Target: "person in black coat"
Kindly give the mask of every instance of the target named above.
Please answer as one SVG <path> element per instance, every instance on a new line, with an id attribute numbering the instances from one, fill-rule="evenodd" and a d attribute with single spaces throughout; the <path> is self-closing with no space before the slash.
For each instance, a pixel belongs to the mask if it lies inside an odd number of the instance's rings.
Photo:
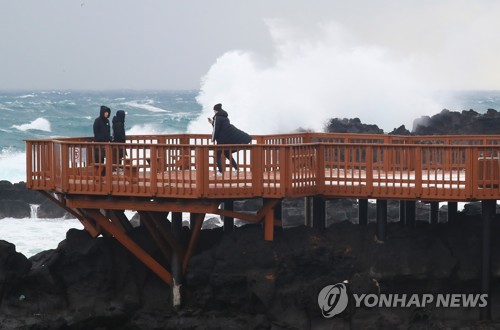
<path id="1" fill-rule="evenodd" d="M 240 130 L 230 123 L 227 112 L 222 109 L 222 105 L 220 103 L 215 105 L 213 109 L 215 113 L 213 118 L 209 118 L 209 123 L 213 124 L 213 129 L 212 140 L 218 144 L 249 144 L 253 138 L 244 131 Z M 238 171 L 238 165 L 234 158 L 231 155 L 229 150 L 224 150 L 224 154 L 226 158 L 231 160 L 231 164 L 235 171 Z M 217 165 L 219 173 L 222 173 L 222 152 L 220 149 L 217 153 Z M 232 152 L 238 151 L 236 149 Z"/>
<path id="2" fill-rule="evenodd" d="M 115 116 L 113 117 L 112 122 L 113 138 L 113 142 L 121 143 L 125 143 L 126 141 L 125 126 L 125 117 L 126 113 L 122 110 L 118 110 Z M 120 160 L 123 158 L 124 154 L 124 147 L 119 147 L 119 152 L 118 159 Z"/>
<path id="3" fill-rule="evenodd" d="M 108 107 L 103 105 L 100 108 L 100 113 L 99 117 L 95 119 L 93 126 L 94 138 L 94 142 L 110 142 L 111 140 L 109 117 L 112 110 Z M 95 147 L 95 153 L 94 158 L 96 163 L 103 163 L 105 156 L 105 149 L 103 148 Z"/>

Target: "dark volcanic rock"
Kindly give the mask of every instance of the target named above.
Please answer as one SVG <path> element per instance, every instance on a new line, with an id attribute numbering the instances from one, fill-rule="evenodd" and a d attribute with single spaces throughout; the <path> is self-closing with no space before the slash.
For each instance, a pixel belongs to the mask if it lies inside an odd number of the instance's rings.
<path id="1" fill-rule="evenodd" d="M 3 293 L 0 302 L 0 328 L 18 329 L 33 328 L 57 329 L 68 327 L 78 329 L 96 328 L 125 329 L 157 328 L 162 329 L 263 328 L 284 329 L 325 328 L 354 329 L 385 329 L 392 324 L 393 328 L 434 328 L 436 323 L 448 327 L 476 324 L 478 310 L 459 308 L 439 310 L 371 308 L 354 308 L 333 319 L 323 319 L 317 301 L 319 291 L 327 285 L 347 281 L 352 293 L 429 293 L 476 292 L 478 288 L 481 222 L 477 218 L 469 217 L 450 223 L 434 226 L 420 223 L 415 229 L 389 222 L 386 241 L 382 243 L 375 239 L 376 223 L 361 227 L 347 221 L 335 222 L 323 232 L 303 226 L 275 231 L 275 241 L 264 242 L 262 228 L 258 225 L 244 226 L 229 234 L 219 229 L 202 231 L 196 254 L 192 257 L 184 288 L 186 300 L 182 308 L 175 310 L 170 307 L 170 292 L 169 288 L 110 237 L 92 239 L 86 232 L 72 229 L 57 249 L 43 252 L 28 260 L 14 251 L 12 244 L 0 241 L 0 287 Z M 142 227 L 133 229 L 132 238 L 161 263 L 165 262 Z M 500 256 L 494 253 L 492 261 L 493 287 L 497 298 L 500 270 Z M 493 319 L 500 319 L 498 302 L 493 298 Z M 492 251 L 500 251 L 500 240 L 493 241 Z M 500 230 L 500 221 L 493 222 L 493 232 Z"/>
<path id="2" fill-rule="evenodd" d="M 345 118 L 341 119 L 337 118 L 334 118 L 329 120 L 325 127 L 325 132 L 332 133 L 355 133 L 378 134 L 383 134 L 383 130 L 376 125 L 362 124 L 359 118 L 349 119 Z"/>
<path id="3" fill-rule="evenodd" d="M 406 129 L 405 125 L 401 125 L 400 127 L 396 128 L 391 132 L 388 134 L 395 135 L 411 135 L 411 132 L 407 129 Z"/>
<path id="4" fill-rule="evenodd" d="M 0 219 L 5 217 L 20 218 L 26 218 L 30 217 L 31 211 L 31 204 L 39 205 L 38 212 L 38 218 L 52 218 L 69 217 L 69 214 L 63 209 L 48 199 L 37 191 L 33 190 L 28 190 L 25 183 L 21 182 L 13 184 L 5 180 L 0 182 Z"/>
<path id="5" fill-rule="evenodd" d="M 414 120 L 412 133 L 415 135 L 448 135 L 452 134 L 456 135 L 489 134 L 500 134 L 500 113 L 493 109 L 488 109 L 487 113 L 481 114 L 473 110 L 465 110 L 461 112 L 451 111 L 444 109 L 438 114 L 431 116 L 424 116 Z"/>
<path id="6" fill-rule="evenodd" d="M 26 218 L 30 217 L 31 209 L 29 204 L 22 200 L 0 200 L 0 218 L 4 218 L 8 217 L 15 218 Z"/>
<path id="7" fill-rule="evenodd" d="M 12 328 L 33 324 L 43 325 L 49 327 L 59 323 L 79 329 L 103 327 L 109 325 L 118 326 L 129 319 L 129 313 L 139 307 L 153 309 L 168 306 L 169 296 L 168 286 L 152 274 L 113 238 L 105 238 L 93 239 L 84 231 L 72 229 L 68 231 L 66 240 L 60 243 L 57 249 L 43 252 L 25 261 L 30 265 L 16 272 L 16 282 L 9 285 L 9 290 L 4 293 L 0 306 L 0 321 L 0 329 L 7 319 Z M 152 245 L 139 229 L 132 237 L 154 256 L 154 251 L 147 249 Z M 0 278 L 8 277 L 13 272 L 12 267 L 1 267 Z M 0 256 L 5 254 L 6 248 L 0 245 Z M 12 322 L 17 319 L 19 323 Z"/>
<path id="8" fill-rule="evenodd" d="M 423 116 L 414 120 L 411 133 L 403 124 L 388 134 L 397 135 L 465 135 L 488 134 L 500 134 L 500 113 L 493 109 L 488 109 L 487 113 L 481 114 L 473 110 L 464 110 L 461 112 L 444 109 L 439 113 L 432 116 Z M 347 119 L 349 118 L 331 118 L 325 126 L 325 132 L 336 133 L 355 133 L 378 134 L 383 134 L 383 130 L 374 125 L 363 124 L 359 118 Z"/>
<path id="9" fill-rule="evenodd" d="M 31 267 L 31 262 L 23 255 L 15 251 L 15 246 L 7 241 L 0 240 L 0 304 L 4 297 L 12 294 L 12 290 L 25 275 L 27 274 Z"/>
<path id="10" fill-rule="evenodd" d="M 45 199 L 39 206 L 37 214 L 38 219 L 39 218 L 60 218 L 67 217 L 65 218 L 73 217 L 67 211 L 48 199 Z"/>

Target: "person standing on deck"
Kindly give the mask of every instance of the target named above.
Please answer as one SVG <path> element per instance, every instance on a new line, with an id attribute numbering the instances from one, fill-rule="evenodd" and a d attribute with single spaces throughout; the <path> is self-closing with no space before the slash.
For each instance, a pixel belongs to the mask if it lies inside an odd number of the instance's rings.
<path id="1" fill-rule="evenodd" d="M 113 142 L 120 143 L 125 143 L 126 141 L 125 126 L 125 117 L 126 113 L 122 110 L 118 110 L 115 116 L 113 117 L 112 122 L 113 138 Z M 118 150 L 118 159 L 120 163 L 125 153 L 124 151 L 124 147 L 120 146 Z"/>
<path id="2" fill-rule="evenodd" d="M 95 120 L 93 126 L 94 138 L 94 142 L 110 142 L 111 140 L 109 117 L 111 113 L 111 109 L 109 107 L 102 105 L 100 108 L 100 115 Z M 96 147 L 94 151 L 94 159 L 96 163 L 103 163 L 105 156 L 105 149 L 102 147 Z"/>
<path id="3" fill-rule="evenodd" d="M 230 123 L 227 112 L 222 109 L 222 105 L 220 103 L 213 106 L 214 114 L 213 118 L 208 118 L 209 123 L 213 125 L 212 141 L 218 144 L 249 144 L 253 138 L 244 131 L 240 130 Z M 238 170 L 238 165 L 234 158 L 231 155 L 230 150 L 224 150 L 224 156 L 229 160 L 231 160 L 231 164 L 236 173 Z M 222 150 L 218 150 L 216 159 L 217 163 L 218 171 L 217 175 L 222 175 Z M 234 150 L 231 152 L 235 152 L 238 150 Z"/>

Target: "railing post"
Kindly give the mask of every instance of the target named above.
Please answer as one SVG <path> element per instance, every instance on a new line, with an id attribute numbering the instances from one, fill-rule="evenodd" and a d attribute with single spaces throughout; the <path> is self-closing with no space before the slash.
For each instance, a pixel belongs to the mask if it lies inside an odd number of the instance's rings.
<path id="1" fill-rule="evenodd" d="M 466 159 L 467 157 L 466 164 L 465 172 L 466 180 L 466 191 L 467 189 L 466 196 L 471 197 L 475 195 L 478 190 L 478 181 L 477 183 L 478 178 L 477 167 L 474 165 L 477 164 L 479 155 L 476 147 L 472 148 L 468 148 L 466 151 Z"/>
<path id="2" fill-rule="evenodd" d="M 152 195 L 156 195 L 158 189 L 157 185 L 158 161 L 158 149 L 156 145 L 151 145 L 150 150 L 150 190 L 152 194 Z"/>
<path id="3" fill-rule="evenodd" d="M 113 150 L 111 145 L 112 144 L 108 143 L 105 146 L 105 167 L 106 171 L 105 175 L 106 179 L 106 192 L 107 194 L 111 194 L 112 190 L 112 177 L 113 153 L 112 155 Z"/>
<path id="4" fill-rule="evenodd" d="M 384 146 L 382 156 L 383 154 L 383 168 L 385 173 L 389 173 L 391 169 L 391 165 L 392 147 L 388 146 Z"/>
<path id="5" fill-rule="evenodd" d="M 30 141 L 26 141 L 26 176 L 26 186 L 28 189 L 32 188 L 32 151 L 33 143 Z"/>
<path id="6" fill-rule="evenodd" d="M 209 189 L 209 175 L 208 152 L 208 146 L 197 146 L 195 149 L 195 158 L 196 178 L 196 183 L 197 195 L 200 197 L 207 196 Z"/>
<path id="7" fill-rule="evenodd" d="M 53 142 L 48 142 L 47 146 L 48 158 L 49 163 L 48 165 L 50 173 L 50 180 L 49 185 L 50 183 L 50 188 L 55 189 L 55 170 L 53 164 L 54 160 L 53 149 Z"/>
<path id="8" fill-rule="evenodd" d="M 316 192 L 322 194 L 326 193 L 325 192 L 325 146 L 321 144 L 320 144 L 316 146 L 316 155 L 317 159 L 316 164 L 317 169 L 316 172 Z"/>
<path id="9" fill-rule="evenodd" d="M 61 185 L 63 193 L 68 191 L 68 184 L 69 186 L 67 171 L 69 163 L 69 158 L 68 145 L 63 143 L 60 144 L 61 156 L 61 170 L 60 168 L 61 174 Z"/>
<path id="10" fill-rule="evenodd" d="M 280 188 L 281 194 L 287 194 L 291 188 L 292 184 L 290 168 L 289 164 L 290 160 L 290 148 L 283 145 L 279 147 L 279 151 L 280 157 L 279 155 L 280 178 Z"/>
<path id="11" fill-rule="evenodd" d="M 366 182 L 367 196 L 369 196 L 373 195 L 373 150 L 372 146 L 367 146 L 366 151 Z"/>
<path id="12" fill-rule="evenodd" d="M 415 169 L 415 196 L 413 197 L 421 197 L 423 192 L 422 187 L 422 149 L 419 145 L 418 147 L 415 147 L 415 163 L 414 161 Z"/>
<path id="13" fill-rule="evenodd" d="M 251 168 L 252 187 L 253 195 L 259 196 L 263 194 L 264 189 L 263 182 L 263 171 L 265 167 L 265 160 L 263 156 L 263 144 L 259 144 L 254 146 L 250 146 L 250 154 L 251 163 L 250 170 Z"/>

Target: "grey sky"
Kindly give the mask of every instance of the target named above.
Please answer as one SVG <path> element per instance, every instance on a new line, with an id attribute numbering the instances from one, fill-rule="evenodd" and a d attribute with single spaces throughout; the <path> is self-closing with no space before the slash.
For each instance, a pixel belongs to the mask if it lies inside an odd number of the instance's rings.
<path id="1" fill-rule="evenodd" d="M 342 28 L 352 43 L 378 46 L 390 50 L 392 55 L 417 61 L 419 69 L 439 88 L 500 89 L 500 39 L 497 34 L 500 29 L 500 2 L 493 0 L 468 1 L 464 0 L 352 1 L 314 0 L 254 0 L 250 1 L 226 0 L 146 0 L 142 1 L 120 0 L 29 0 L 0 1 L 0 89 L 199 89 L 202 79 L 221 56 L 230 51 L 237 50 L 255 54 L 264 61 L 273 61 L 274 43 L 269 27 L 269 21 L 282 19 L 302 33 L 293 37 L 313 41 L 317 36 L 318 24 L 333 22 Z"/>

